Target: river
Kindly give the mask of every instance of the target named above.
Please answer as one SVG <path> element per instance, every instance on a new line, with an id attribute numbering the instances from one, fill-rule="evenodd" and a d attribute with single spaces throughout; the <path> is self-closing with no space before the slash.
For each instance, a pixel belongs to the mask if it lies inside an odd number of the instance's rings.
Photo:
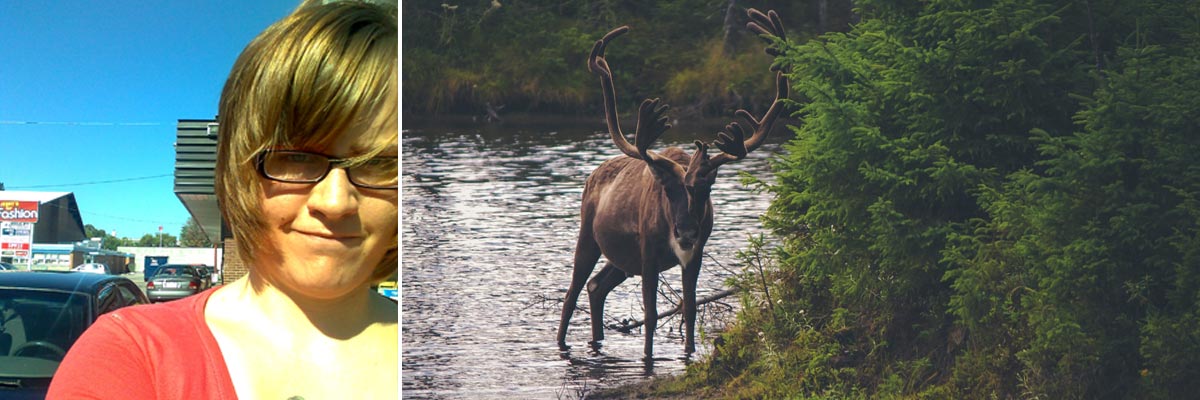
<path id="1" fill-rule="evenodd" d="M 489 124 L 463 119 L 429 119 L 406 116 L 402 125 L 402 262 L 401 266 L 402 344 L 402 392 L 404 398 L 456 399 L 521 398 L 569 399 L 597 388 L 635 382 L 651 375 L 680 374 L 691 360 L 684 356 L 679 316 L 661 321 L 655 340 L 655 362 L 642 362 L 643 335 L 639 329 L 627 334 L 609 330 L 602 350 L 594 353 L 586 344 L 591 338 L 586 293 L 582 294 L 568 334 L 569 351 L 561 352 L 554 341 L 564 294 L 569 284 L 584 180 L 598 164 L 618 154 L 600 119 L 514 120 Z M 759 217 L 769 204 L 769 196 L 741 184 L 737 173 L 744 170 L 760 178 L 768 177 L 768 158 L 778 152 L 788 128 L 779 122 L 767 143 L 746 159 L 723 166 L 712 194 L 716 214 L 714 231 L 707 247 L 698 290 L 700 298 L 727 287 L 723 280 L 742 269 L 735 254 L 746 247 L 747 236 L 762 233 Z M 642 319 L 639 277 L 626 280 L 610 294 L 606 308 L 606 323 Z M 702 308 L 698 331 L 715 332 L 732 319 L 737 300 L 730 297 Z M 667 133 L 657 146 L 690 144 L 693 139 L 712 140 L 723 121 L 715 125 L 678 126 Z M 712 336 L 697 335 L 697 360 L 711 351 Z M 662 282 L 677 290 L 681 287 L 679 267 L 663 274 Z M 659 311 L 672 307 L 674 298 L 659 295 Z"/>

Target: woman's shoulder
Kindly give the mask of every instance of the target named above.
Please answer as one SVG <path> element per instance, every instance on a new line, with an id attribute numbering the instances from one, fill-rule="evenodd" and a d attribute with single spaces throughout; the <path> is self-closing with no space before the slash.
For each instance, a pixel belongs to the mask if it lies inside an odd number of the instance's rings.
<path id="1" fill-rule="evenodd" d="M 97 321 L 97 325 L 103 322 L 124 325 L 126 329 L 140 330 L 153 327 L 176 328 L 192 325 L 202 322 L 204 304 L 217 288 L 213 288 L 189 297 L 168 302 L 137 305 L 115 310 L 103 316 Z"/>
<path id="2" fill-rule="evenodd" d="M 48 398 L 152 398 L 166 394 L 166 398 L 231 398 L 234 392 L 219 351 L 206 336 L 197 308 L 201 308 L 210 292 L 171 302 L 127 307 L 105 314 L 89 327 L 68 351 L 53 380 Z"/>

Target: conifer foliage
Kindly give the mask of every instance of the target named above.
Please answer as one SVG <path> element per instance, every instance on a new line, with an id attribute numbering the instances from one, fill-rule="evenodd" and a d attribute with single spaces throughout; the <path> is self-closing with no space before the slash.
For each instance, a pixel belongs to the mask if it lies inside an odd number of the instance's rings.
<path id="1" fill-rule="evenodd" d="M 1034 1 L 1030 0 L 893 2 L 856 1 L 861 20 L 849 33 L 832 33 L 804 43 L 788 43 L 780 61 L 790 72 L 798 122 L 785 153 L 775 164 L 776 180 L 764 183 L 776 196 L 765 220 L 782 244 L 768 251 L 775 261 L 767 276 L 771 303 L 764 306 L 763 290 L 748 286 L 739 323 L 723 335 L 712 357 L 692 367 L 686 382 L 719 387 L 733 397 L 892 398 L 1180 398 L 1200 393 L 1200 163 L 1200 6 L 1195 2 L 1110 0 Z"/>

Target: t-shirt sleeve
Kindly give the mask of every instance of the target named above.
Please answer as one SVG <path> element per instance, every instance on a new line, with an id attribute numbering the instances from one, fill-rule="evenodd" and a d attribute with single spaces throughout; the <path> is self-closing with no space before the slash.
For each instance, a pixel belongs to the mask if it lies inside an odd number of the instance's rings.
<path id="1" fill-rule="evenodd" d="M 71 347 L 54 375 L 46 399 L 152 399 L 156 398 L 148 357 L 143 346 L 138 343 L 140 335 L 130 329 L 131 324 L 125 323 L 123 313 L 115 312 L 100 317 Z"/>

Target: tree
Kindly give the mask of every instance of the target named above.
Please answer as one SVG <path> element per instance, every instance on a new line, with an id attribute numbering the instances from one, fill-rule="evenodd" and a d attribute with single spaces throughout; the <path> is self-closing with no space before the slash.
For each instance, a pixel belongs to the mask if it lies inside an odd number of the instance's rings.
<path id="1" fill-rule="evenodd" d="M 177 238 L 169 234 L 162 233 L 157 235 L 153 234 L 144 234 L 137 242 L 137 246 L 142 247 L 177 247 Z M 161 246 L 160 245 L 160 239 L 161 241 Z"/>
<path id="2" fill-rule="evenodd" d="M 90 224 L 85 224 L 84 229 L 85 236 L 89 239 L 96 238 L 101 238 L 101 248 L 108 250 L 116 250 L 119 246 L 123 245 L 123 240 L 110 234 L 109 231 L 98 228 Z"/>
<path id="3" fill-rule="evenodd" d="M 815 30 L 821 19 L 811 2 L 781 1 L 736 3 L 726 0 L 678 0 L 647 2 L 534 0 L 514 2 L 403 2 L 402 69 L 404 114 L 483 112 L 484 104 L 505 105 L 509 112 L 594 113 L 600 106 L 597 84 L 584 66 L 593 43 L 614 27 L 630 24 L 635 33 L 607 52 L 610 64 L 622 67 L 615 71 L 622 98 L 639 99 L 676 94 L 668 99 L 676 110 L 708 105 L 704 111 L 725 114 L 744 104 L 769 103 L 773 81 L 769 75 L 741 73 L 747 70 L 761 70 L 745 63 L 767 64 L 771 59 L 761 54 L 756 38 L 745 29 L 745 8 L 774 9 L 784 16 L 785 23 L 806 28 L 789 30 L 795 36 Z M 840 31 L 848 26 L 852 1 L 834 0 L 828 5 L 825 25 Z M 736 46 L 740 43 L 755 43 L 750 46 Z M 635 102 L 620 108 L 637 107 Z"/>
<path id="4" fill-rule="evenodd" d="M 1200 30 L 1195 3 L 1106 0 L 1103 15 L 1091 13 L 1094 1 L 897 2 L 857 1 L 864 20 L 851 31 L 788 47 L 782 62 L 790 73 L 803 120 L 775 168 L 777 180 L 767 185 L 776 196 L 764 221 L 780 239 L 770 307 L 747 307 L 710 360 L 691 374 L 710 385 L 734 382 L 749 389 L 745 397 L 901 398 L 1180 398 L 1200 390 L 1200 232 L 1200 170 L 1194 166 L 1200 117 Z"/>
<path id="5" fill-rule="evenodd" d="M 84 233 L 87 239 L 94 238 L 100 238 L 106 235 L 106 231 L 101 229 L 97 228 L 90 224 L 84 224 Z"/>
<path id="6" fill-rule="evenodd" d="M 180 242 L 183 247 L 212 247 L 212 242 L 202 229 L 198 223 L 193 217 L 189 217 L 187 221 L 181 230 L 180 235 Z"/>
<path id="7" fill-rule="evenodd" d="M 101 241 L 101 248 L 114 251 L 123 243 L 122 239 L 116 237 L 111 235 L 106 234 Z"/>

